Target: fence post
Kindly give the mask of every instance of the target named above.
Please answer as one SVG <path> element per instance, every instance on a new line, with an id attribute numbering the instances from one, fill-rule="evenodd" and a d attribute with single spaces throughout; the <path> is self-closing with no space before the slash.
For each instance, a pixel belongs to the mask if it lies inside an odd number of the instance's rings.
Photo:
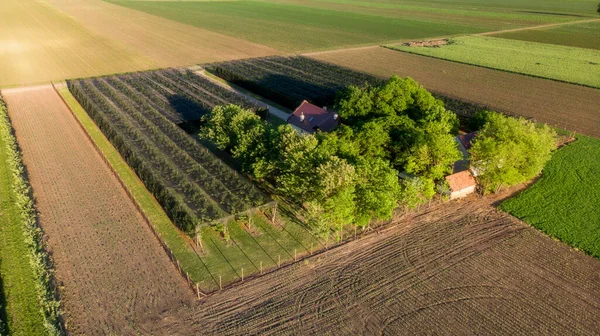
<path id="1" fill-rule="evenodd" d="M 260 273 L 262 276 L 263 272 L 263 263 L 261 260 L 260 265 Z"/>
<path id="2" fill-rule="evenodd" d="M 313 254 L 313 250 L 314 242 L 311 242 L 310 254 L 312 255 Z"/>
<path id="3" fill-rule="evenodd" d="M 219 287 L 221 291 L 222 289 L 222 278 L 220 274 L 219 276 Z"/>
<path id="4" fill-rule="evenodd" d="M 297 250 L 295 247 L 294 252 L 294 261 L 298 260 L 297 259 Z"/>
<path id="5" fill-rule="evenodd" d="M 278 267 L 280 267 L 281 261 L 280 255 L 278 255 Z"/>
<path id="6" fill-rule="evenodd" d="M 244 277 L 244 269 L 242 266 L 241 271 L 241 280 L 243 283 Z"/>
<path id="7" fill-rule="evenodd" d="M 200 284 L 196 283 L 196 290 L 198 299 L 200 299 L 200 296 L 199 285 Z"/>

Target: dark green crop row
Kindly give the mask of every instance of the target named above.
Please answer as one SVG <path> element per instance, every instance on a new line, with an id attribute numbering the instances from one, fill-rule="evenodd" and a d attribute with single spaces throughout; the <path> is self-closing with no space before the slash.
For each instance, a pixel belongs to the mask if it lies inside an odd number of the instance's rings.
<path id="1" fill-rule="evenodd" d="M 272 56 L 261 58 L 234 61 L 209 65 L 207 69 L 222 78 L 290 109 L 294 109 L 304 100 L 320 106 L 332 106 L 337 92 L 351 85 L 378 84 L 381 80 L 373 76 L 301 56 L 287 57 Z"/>
<path id="2" fill-rule="evenodd" d="M 141 86 L 136 87 L 129 85 L 130 79 L 123 80 L 117 77 L 108 77 L 84 80 L 68 81 L 69 89 L 107 137 L 154 195 L 177 226 L 190 234 L 197 225 L 217 220 L 228 215 L 243 211 L 264 203 L 267 199 L 257 188 L 230 168 L 168 119 L 168 111 L 160 111 L 169 103 L 150 99 L 152 95 L 140 94 Z"/>

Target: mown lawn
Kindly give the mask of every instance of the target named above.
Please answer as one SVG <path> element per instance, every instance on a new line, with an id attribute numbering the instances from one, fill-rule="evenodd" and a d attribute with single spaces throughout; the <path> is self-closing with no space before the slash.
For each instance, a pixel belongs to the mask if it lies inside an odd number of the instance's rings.
<path id="1" fill-rule="evenodd" d="M 469 36 L 450 39 L 450 44 L 439 47 L 411 47 L 398 45 L 391 47 L 397 50 L 443 59 L 495 69 L 524 74 L 600 88 L 600 51 L 588 49 L 568 47 L 564 46 L 482 36 Z"/>
<path id="2" fill-rule="evenodd" d="M 543 171 L 541 178 L 532 186 L 517 196 L 502 203 L 501 208 L 541 230 L 551 236 L 580 249 L 595 257 L 600 259 L 600 140 L 579 135 L 577 141 L 557 151 Z"/>
<path id="3" fill-rule="evenodd" d="M 8 168 L 6 146 L 2 136 L 0 136 L 0 307 L 0 318 L 5 324 L 6 331 L 12 335 L 46 335 L 46 330 L 40 304 L 35 287 L 37 283 L 32 269 L 30 265 L 29 249 L 25 242 L 23 227 L 19 213 L 15 206 L 15 195 L 12 189 L 11 174 Z"/>
<path id="4" fill-rule="evenodd" d="M 504 33 L 493 35 L 495 37 L 519 40 L 569 46 L 583 48 L 596 49 L 600 50 L 600 21 L 589 22 L 578 24 L 572 24 L 561 26 L 539 29 L 535 29 Z"/>

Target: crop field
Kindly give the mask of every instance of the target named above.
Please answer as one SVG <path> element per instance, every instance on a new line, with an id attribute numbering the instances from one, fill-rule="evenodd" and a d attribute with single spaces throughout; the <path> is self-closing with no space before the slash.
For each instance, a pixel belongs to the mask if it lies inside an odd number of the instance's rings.
<path id="1" fill-rule="evenodd" d="M 0 196 L 0 248 L 0 334 L 23 335 L 46 335 L 41 305 L 35 290 L 37 284 L 34 270 L 30 263 L 30 253 L 28 245 L 24 238 L 24 224 L 21 215 L 21 210 L 17 204 L 17 198 L 23 196 L 18 194 L 14 187 L 14 177 L 11 169 L 9 145 L 5 139 L 13 136 L 9 135 L 11 130 L 5 105 L 0 95 Z"/>
<path id="2" fill-rule="evenodd" d="M 8 105 L 10 115 L 28 172 L 39 212 L 40 223 L 48 238 L 47 243 L 52 253 L 67 328 L 71 334 L 109 334 L 134 329 L 136 324 L 148 315 L 186 304 L 191 300 L 191 293 L 138 211 L 108 167 L 101 158 L 58 95 L 51 86 L 6 90 L 2 92 Z"/>
<path id="3" fill-rule="evenodd" d="M 555 153 L 552 159 L 544 169 L 542 176 L 535 184 L 516 197 L 502 203 L 501 208 L 548 234 L 595 257 L 600 259 L 600 241 L 597 234 L 600 230 L 600 211 L 597 201 L 600 197 L 600 177 L 597 172 L 600 171 L 600 140 L 583 136 L 579 136 L 576 142 L 570 144 Z"/>
<path id="4" fill-rule="evenodd" d="M 266 203 L 268 199 L 255 186 L 228 166 L 180 128 L 173 122 L 197 120 L 203 108 L 206 113 L 215 105 L 242 101 L 240 97 L 205 79 L 190 73 L 181 73 L 175 69 L 138 75 L 135 79 L 123 77 L 111 77 L 72 81 L 68 82 L 70 90 L 157 199 L 175 224 L 186 233 L 193 233 L 197 225 L 232 215 Z M 191 75 L 195 80 L 188 80 Z"/>
<path id="5" fill-rule="evenodd" d="M 415 47 L 399 45 L 391 46 L 396 50 L 490 68 L 540 77 L 600 88 L 600 50 L 583 49 L 557 45 L 481 36 L 469 36 L 450 39 L 448 44 L 437 47 Z M 499 55 L 506 55 L 511 57 L 499 57 Z"/>
<path id="6" fill-rule="evenodd" d="M 328 52 L 307 55 L 315 59 L 388 78 L 392 75 L 407 76 L 414 78 L 427 89 L 437 94 L 482 106 L 509 114 L 522 116 L 565 129 L 600 138 L 600 115 L 597 108 L 600 104 L 600 90 L 576 85 L 495 70 L 385 49 L 378 47 Z"/>
<path id="7" fill-rule="evenodd" d="M 278 53 L 273 49 L 224 35 L 164 19 L 97 0 L 83 0 L 79 1 L 61 0 L 40 1 L 36 0 L 2 0 L 0 4 L 0 11 L 3 15 L 0 24 L 0 87 L 7 87 L 42 83 L 70 78 L 94 76 L 165 67 L 270 55 Z"/>
<path id="8" fill-rule="evenodd" d="M 595 22 L 589 22 L 552 27 L 519 31 L 494 34 L 489 36 L 502 38 L 561 45 L 575 47 L 593 49 L 600 49 L 600 21 Z"/>
<path id="9" fill-rule="evenodd" d="M 561 22 L 580 19 L 584 16 L 594 16 L 595 6 L 587 1 L 573 2 L 565 6 L 555 4 L 543 6 L 535 1 L 529 1 L 531 5 L 508 4 L 497 3 L 491 6 L 482 0 L 465 2 L 458 4 L 439 1 L 417 2 L 364 1 L 332 0 L 325 1 L 305 0 L 270 1 L 156 1 L 106 0 L 111 3 L 150 14 L 268 46 L 287 52 L 295 52 L 326 49 L 430 37 L 473 33 L 534 25 L 547 22 Z"/>
<path id="10" fill-rule="evenodd" d="M 283 216 L 277 216 L 277 225 L 272 225 L 271 220 L 265 217 L 268 211 L 259 211 L 224 224 L 223 229 L 227 231 L 229 240 L 225 240 L 222 233 L 217 232 L 213 226 L 201 228 L 199 236 L 202 244 L 199 246 L 175 227 L 160 205 L 85 111 L 71 94 L 66 86 L 57 88 L 58 90 L 108 162 L 119 177 L 149 220 L 154 229 L 180 264 L 182 269 L 203 292 L 208 293 L 241 280 L 244 275 L 247 279 L 255 273 L 267 272 L 292 260 L 326 247 L 326 242 L 322 242 L 311 234 L 304 226 Z"/>
<path id="11" fill-rule="evenodd" d="M 260 95 L 289 109 L 294 110 L 305 99 L 317 105 L 323 106 L 327 105 L 331 106 L 334 102 L 336 93 L 350 85 L 363 85 L 368 82 L 374 84 L 381 80 L 370 75 L 354 71 L 301 56 L 289 57 L 275 57 L 269 57 L 214 64 L 207 66 L 207 70 L 232 83 Z"/>
<path id="12" fill-rule="evenodd" d="M 0 77 L 0 87 L 29 84 L 78 76 L 88 76 L 106 73 L 123 72 L 133 69 L 146 69 L 156 66 L 149 58 L 126 49 L 123 45 L 97 35 L 84 28 L 73 19 L 56 9 L 41 1 L 31 0 L 2 0 L 0 4 L 0 13 L 3 13 L 0 22 Z"/>
<path id="13" fill-rule="evenodd" d="M 600 262 L 549 238 L 490 205 L 491 198 L 460 203 L 448 203 L 418 214 L 402 218 L 397 226 L 363 238 L 281 270 L 212 295 L 190 308 L 174 309 L 148 320 L 140 329 L 145 334 L 187 335 L 200 333 L 226 335 L 253 334 L 268 335 L 326 334 L 347 335 L 376 334 L 410 335 L 419 334 L 463 335 L 468 334 L 525 335 L 532 334 L 591 335 L 600 332 L 600 321 L 596 318 L 600 312 Z"/>

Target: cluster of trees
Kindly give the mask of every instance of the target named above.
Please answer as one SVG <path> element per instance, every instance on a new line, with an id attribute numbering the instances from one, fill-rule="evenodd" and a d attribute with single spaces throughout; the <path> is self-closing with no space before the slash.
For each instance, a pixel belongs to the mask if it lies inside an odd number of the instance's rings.
<path id="1" fill-rule="evenodd" d="M 552 155 L 552 151 L 556 148 L 555 131 L 546 125 L 538 125 L 523 118 L 516 118 L 505 116 L 495 112 L 483 111 L 477 114 L 474 120 L 482 126 L 469 151 L 471 158 L 471 165 L 478 174 L 479 184 L 484 192 L 495 192 L 503 186 L 515 185 L 529 180 L 539 174 Z"/>
<path id="2" fill-rule="evenodd" d="M 399 203 L 412 207 L 435 195 L 435 184 L 451 171 L 452 163 L 461 158 L 453 134 L 457 132 L 458 122 L 456 115 L 445 109 L 443 104 L 413 80 L 393 77 L 382 86 L 350 87 L 338 97 L 336 107 L 345 124 L 331 133 L 300 134 L 289 125 L 283 125 L 276 128 L 265 122 L 253 112 L 234 105 L 216 107 L 211 114 L 204 117 L 205 124 L 200 135 L 216 144 L 220 149 L 228 151 L 241 163 L 244 170 L 258 179 L 272 183 L 278 192 L 304 208 L 307 222 L 317 232 L 341 231 L 346 225 L 366 226 L 373 220 L 389 219 Z M 398 170 L 415 177 L 399 182 Z"/>

